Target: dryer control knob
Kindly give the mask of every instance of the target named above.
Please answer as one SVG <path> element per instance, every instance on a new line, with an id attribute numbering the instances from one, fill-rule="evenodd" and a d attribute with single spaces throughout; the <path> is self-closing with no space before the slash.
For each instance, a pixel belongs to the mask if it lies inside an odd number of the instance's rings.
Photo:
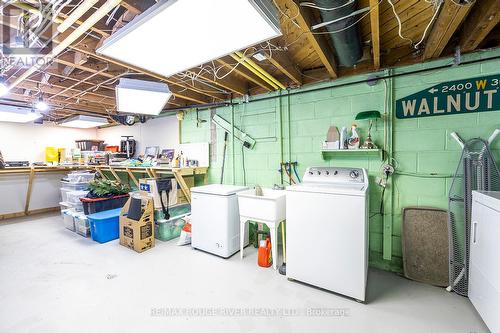
<path id="1" fill-rule="evenodd" d="M 350 177 L 354 179 L 359 177 L 359 171 L 355 170 L 352 170 L 350 174 Z"/>
<path id="2" fill-rule="evenodd" d="M 331 174 L 330 173 L 329 171 L 325 171 L 325 173 L 327 176 Z"/>
<path id="3" fill-rule="evenodd" d="M 317 173 L 317 175 L 321 175 L 321 171 L 318 170 Z"/>

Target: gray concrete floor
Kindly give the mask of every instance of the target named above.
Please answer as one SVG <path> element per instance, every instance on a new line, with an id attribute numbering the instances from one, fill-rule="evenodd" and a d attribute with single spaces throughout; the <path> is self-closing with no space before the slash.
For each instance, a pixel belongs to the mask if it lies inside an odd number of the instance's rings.
<path id="1" fill-rule="evenodd" d="M 349 299 L 295 282 L 291 282 L 271 269 L 261 269 L 256 264 L 256 251 L 248 247 L 243 262 L 237 255 L 226 260 L 186 247 L 175 246 L 175 242 L 157 242 L 155 249 L 139 254 L 119 245 L 117 241 L 99 244 L 64 229 L 60 215 L 51 214 L 38 217 L 24 218 L 0 224 L 0 332 L 130 332 L 136 331 L 191 332 L 402 332 L 449 332 L 480 333 L 489 331 L 468 300 L 439 288 L 411 281 L 387 272 L 370 269 L 368 287 L 368 304 L 360 304 Z"/>

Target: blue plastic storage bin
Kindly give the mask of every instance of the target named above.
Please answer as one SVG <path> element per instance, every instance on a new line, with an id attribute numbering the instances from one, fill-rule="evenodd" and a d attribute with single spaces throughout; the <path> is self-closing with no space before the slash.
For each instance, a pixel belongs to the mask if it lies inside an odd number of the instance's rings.
<path id="1" fill-rule="evenodd" d="M 121 208 L 116 208 L 118 209 L 109 210 L 96 213 L 87 216 L 89 221 L 91 237 L 95 242 L 103 243 L 120 238 L 119 237 L 119 219 Z"/>

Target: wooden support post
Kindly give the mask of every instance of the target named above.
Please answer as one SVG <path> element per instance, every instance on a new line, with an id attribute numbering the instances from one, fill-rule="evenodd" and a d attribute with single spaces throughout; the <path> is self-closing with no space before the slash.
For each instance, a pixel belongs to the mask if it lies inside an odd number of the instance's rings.
<path id="1" fill-rule="evenodd" d="M 122 183 L 121 179 L 120 178 L 113 168 L 111 167 L 109 167 L 109 171 L 113 174 L 114 178 L 120 183 Z"/>
<path id="2" fill-rule="evenodd" d="M 108 179 L 106 176 L 99 167 L 95 167 L 95 170 L 100 174 L 103 179 Z"/>
<path id="3" fill-rule="evenodd" d="M 150 170 L 151 174 L 153 177 L 151 178 L 158 178 L 156 171 L 152 168 Z"/>
<path id="4" fill-rule="evenodd" d="M 26 196 L 25 207 L 24 211 L 25 215 L 28 215 L 32 191 L 34 177 L 35 171 L 33 167 L 32 167 L 30 171 L 28 183 L 28 186 Z"/>
<path id="5" fill-rule="evenodd" d="M 156 178 L 155 177 L 150 168 L 145 168 L 146 171 L 148 175 L 148 177 L 152 178 Z"/>
<path id="6" fill-rule="evenodd" d="M 172 169 L 175 178 L 177 181 L 180 187 L 188 202 L 191 203 L 191 193 L 189 188 L 183 178 L 181 174 L 179 169 L 174 169 L 173 171 Z"/>
<path id="7" fill-rule="evenodd" d="M 129 176 L 137 187 L 138 189 L 139 187 L 139 183 L 137 179 L 130 170 L 129 168 L 126 168 L 126 170 Z"/>

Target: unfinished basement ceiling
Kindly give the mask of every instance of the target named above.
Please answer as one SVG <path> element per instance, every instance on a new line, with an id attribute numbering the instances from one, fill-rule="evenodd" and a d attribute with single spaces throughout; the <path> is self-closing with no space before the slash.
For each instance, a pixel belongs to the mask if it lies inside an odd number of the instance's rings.
<path id="1" fill-rule="evenodd" d="M 349 18 L 349 24 L 337 30 L 329 26 L 311 30 L 313 26 L 322 22 L 321 1 L 272 0 L 278 9 L 282 36 L 240 51 L 274 79 L 270 81 L 257 72 L 249 70 L 239 56 L 232 54 L 169 77 L 165 77 L 97 54 L 96 50 L 113 33 L 122 28 L 135 17 L 154 5 L 155 1 L 141 1 L 126 0 L 117 2 L 106 14 L 54 58 L 53 62 L 30 73 L 28 67 L 2 66 L 2 77 L 7 85 L 17 84 L 0 100 L 2 104 L 19 105 L 32 105 L 41 98 L 51 105 L 50 111 L 45 114 L 46 120 L 60 120 L 74 114 L 111 115 L 116 113 L 115 88 L 120 78 L 125 77 L 166 82 L 174 95 L 165 107 L 165 111 L 187 106 L 222 102 L 231 98 L 264 93 L 289 87 L 293 87 L 401 65 L 421 62 L 454 54 L 458 50 L 464 53 L 483 48 L 494 48 L 499 46 L 500 1 L 496 0 L 469 1 L 465 0 L 364 0 L 352 1 L 353 11 L 360 13 Z M 43 1 L 44 6 L 57 5 L 58 17 L 50 21 L 42 35 L 44 40 L 53 41 L 55 46 L 62 42 L 97 11 L 112 1 L 98 0 L 79 20 L 63 33 L 57 32 L 57 26 L 81 5 L 82 1 L 70 1 L 62 4 L 58 1 Z M 339 66 L 339 47 L 335 47 L 330 35 L 356 27 L 362 54 L 354 66 Z M 36 15 L 40 9 L 36 1 L 2 2 L 3 11 L 19 10 L 21 15 Z M 16 30 L 16 24 L 3 15 L 2 25 Z M 351 0 L 331 1 L 332 6 L 342 7 Z M 11 42 L 10 37 L 2 34 L 2 43 Z M 260 60 L 250 56 L 256 55 Z"/>

